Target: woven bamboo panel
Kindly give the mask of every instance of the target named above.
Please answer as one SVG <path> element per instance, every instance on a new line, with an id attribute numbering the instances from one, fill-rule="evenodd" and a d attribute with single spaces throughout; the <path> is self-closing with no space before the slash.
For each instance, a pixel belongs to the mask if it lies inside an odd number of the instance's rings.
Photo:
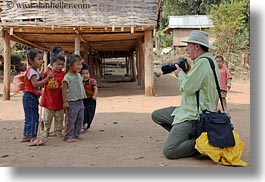
<path id="1" fill-rule="evenodd" d="M 25 0 L 7 1 L 0 1 L 0 8 L 3 10 L 0 14 L 1 20 L 0 24 L 8 26 L 33 26 L 31 25 L 40 26 L 85 26 L 89 27 L 102 26 L 118 27 L 133 26 L 156 26 L 157 24 L 158 13 L 160 4 L 160 0 L 87 0 L 77 0 L 73 1 L 67 0 L 62 1 L 56 0 Z"/>

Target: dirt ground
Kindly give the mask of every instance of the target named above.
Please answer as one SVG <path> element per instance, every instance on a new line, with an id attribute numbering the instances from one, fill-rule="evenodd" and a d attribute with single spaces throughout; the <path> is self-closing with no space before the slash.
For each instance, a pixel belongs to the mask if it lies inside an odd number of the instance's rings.
<path id="1" fill-rule="evenodd" d="M 151 121 L 151 113 L 156 109 L 180 104 L 180 94 L 177 90 L 177 79 L 172 75 L 164 75 L 155 79 L 155 85 L 156 97 L 150 97 L 144 96 L 144 90 L 140 90 L 136 82 L 111 83 L 103 84 L 99 91 L 96 114 L 90 130 L 80 136 L 84 139 L 74 143 L 67 143 L 55 137 L 50 137 L 48 143 L 44 146 L 30 147 L 25 143 L 20 143 L 23 131 L 23 122 L 24 116 L 21 98 L 23 93 L 19 93 L 12 96 L 10 101 L 3 101 L 0 96 L 0 166 L 23 167 L 223 167 L 214 163 L 209 159 L 201 157 L 192 157 L 175 160 L 169 160 L 164 157 L 162 151 L 163 145 L 167 137 L 168 132 Z M 227 98 L 229 111 L 236 130 L 240 135 L 241 139 L 245 144 L 242 159 L 251 165 L 250 156 L 250 84 L 249 80 L 233 80 L 231 89 L 228 94 Z M 3 91 L 3 84 L 0 82 L 0 91 Z"/>

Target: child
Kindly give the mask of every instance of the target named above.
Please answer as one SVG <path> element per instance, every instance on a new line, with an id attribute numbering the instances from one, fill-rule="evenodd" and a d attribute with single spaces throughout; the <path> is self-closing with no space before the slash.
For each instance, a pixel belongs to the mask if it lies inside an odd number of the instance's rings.
<path id="1" fill-rule="evenodd" d="M 80 139 L 79 135 L 82 127 L 82 123 L 84 119 L 84 108 L 83 101 L 82 99 L 86 98 L 86 95 L 82 81 L 82 77 L 79 72 L 80 72 L 82 68 L 82 64 L 81 57 L 75 54 L 70 54 L 67 59 L 66 63 L 66 67 L 68 71 L 63 80 L 62 94 L 63 98 L 63 106 L 65 110 L 66 117 L 68 117 L 68 119 L 66 119 L 66 130 L 65 134 L 64 141 L 68 142 L 72 142 L 76 141 L 73 139 Z"/>
<path id="2" fill-rule="evenodd" d="M 41 87 L 50 80 L 53 76 L 52 74 L 48 74 L 46 78 L 42 80 L 40 80 L 40 76 L 38 72 L 37 73 L 37 69 L 41 68 L 42 62 L 43 64 L 43 59 L 42 52 L 36 49 L 30 49 L 28 55 L 27 54 L 28 60 L 28 64 L 31 66 L 26 70 L 25 77 L 25 90 L 23 96 L 23 106 L 25 115 L 24 130 L 23 134 L 24 136 L 21 142 L 30 142 L 29 145 L 40 145 L 44 143 L 45 143 L 45 141 L 37 138 L 37 135 L 39 123 L 39 118 L 38 107 L 39 103 L 38 98 L 40 97 L 41 93 Z"/>
<path id="3" fill-rule="evenodd" d="M 85 130 L 89 129 L 93 120 L 95 114 L 96 104 L 96 97 L 98 93 L 97 83 L 95 79 L 91 78 L 90 77 L 90 73 L 89 66 L 85 64 L 83 64 L 83 67 L 81 71 L 81 74 L 83 78 L 83 82 L 87 98 L 83 99 L 84 107 L 85 105 L 84 116 L 83 129 Z"/>
<path id="4" fill-rule="evenodd" d="M 62 47 L 58 46 L 53 46 L 55 47 L 52 47 L 50 51 L 50 54 L 51 60 L 53 56 L 57 54 L 60 54 L 64 56 L 64 49 Z M 47 67 L 46 71 L 51 70 L 52 70 L 52 68 L 51 63 L 47 65 Z"/>
<path id="5" fill-rule="evenodd" d="M 64 136 L 62 134 L 63 125 L 64 113 L 63 107 L 62 92 L 62 81 L 66 73 L 62 71 L 64 67 L 65 59 L 63 55 L 58 54 L 53 56 L 51 60 L 51 64 L 52 70 L 44 72 L 44 77 L 45 77 L 50 73 L 52 73 L 54 77 L 49 82 L 45 84 L 44 90 L 41 101 L 41 106 L 44 107 L 44 126 L 45 136 L 48 137 L 53 119 L 54 117 L 54 132 L 57 138 Z"/>
<path id="6" fill-rule="evenodd" d="M 224 64 L 224 58 L 221 56 L 216 56 L 216 58 L 215 59 L 218 65 L 219 72 L 220 76 L 220 87 L 222 100 L 224 107 L 225 110 L 227 110 L 227 103 L 226 101 L 227 91 L 230 90 L 231 86 L 231 83 L 232 77 L 229 70 Z M 218 101 L 215 108 L 216 111 L 218 107 Z"/>

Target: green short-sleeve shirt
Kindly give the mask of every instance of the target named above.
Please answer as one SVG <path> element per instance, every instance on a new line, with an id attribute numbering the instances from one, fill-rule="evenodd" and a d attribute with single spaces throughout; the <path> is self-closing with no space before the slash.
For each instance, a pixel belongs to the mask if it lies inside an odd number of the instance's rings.
<path id="1" fill-rule="evenodd" d="M 66 82 L 68 84 L 68 88 L 66 92 L 66 97 L 67 101 L 75 101 L 86 98 L 86 95 L 82 81 L 83 80 L 81 75 L 78 73 L 75 75 L 70 75 L 68 72 L 64 77 L 63 81 L 61 82 Z"/>

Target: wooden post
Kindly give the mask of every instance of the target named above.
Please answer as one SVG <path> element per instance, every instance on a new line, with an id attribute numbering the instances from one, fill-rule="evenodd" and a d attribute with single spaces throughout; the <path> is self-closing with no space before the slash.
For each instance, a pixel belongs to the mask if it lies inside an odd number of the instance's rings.
<path id="1" fill-rule="evenodd" d="M 139 72 L 139 48 L 140 47 L 136 46 L 136 74 L 137 84 L 140 85 Z"/>
<path id="2" fill-rule="evenodd" d="M 84 63 L 87 64 L 89 63 L 88 48 L 88 44 L 86 43 L 85 43 L 84 48 Z"/>
<path id="3" fill-rule="evenodd" d="M 153 69 L 154 71 L 153 64 L 153 42 L 152 31 L 150 30 L 146 30 L 144 34 L 144 43 L 145 47 L 144 56 L 145 77 L 145 95 L 148 96 L 153 96 L 155 95 L 154 90 L 154 76 Z"/>
<path id="4" fill-rule="evenodd" d="M 78 33 L 75 37 L 75 54 L 80 55 L 80 39 L 81 39 L 79 34 Z"/>
<path id="5" fill-rule="evenodd" d="M 129 68 L 128 57 L 127 56 L 125 57 L 126 63 L 126 74 L 129 75 Z"/>
<path id="6" fill-rule="evenodd" d="M 44 71 L 48 70 L 47 69 L 48 61 L 48 56 L 47 51 L 44 51 L 43 62 L 44 60 Z"/>
<path id="7" fill-rule="evenodd" d="M 102 77 L 102 73 L 103 75 L 102 71 L 104 70 L 101 69 L 100 71 L 100 66 L 99 61 L 101 60 L 97 59 L 95 61 L 95 73 L 96 77 L 100 77 L 98 78 Z"/>
<path id="8" fill-rule="evenodd" d="M 129 58 L 130 72 L 130 76 L 132 82 L 133 80 L 133 83 L 136 79 L 135 78 L 135 71 L 134 62 L 133 51 L 130 51 L 129 54 Z"/>
<path id="9" fill-rule="evenodd" d="M 144 61 L 144 48 L 142 40 L 138 40 L 137 42 L 137 46 L 139 51 L 139 70 L 138 77 L 139 81 L 140 89 L 144 89 L 145 87 L 145 76 Z"/>
<path id="10" fill-rule="evenodd" d="M 98 73 L 99 77 L 103 77 L 103 73 L 104 67 L 103 62 L 103 58 L 97 59 L 97 63 L 96 61 L 98 68 Z"/>
<path id="11" fill-rule="evenodd" d="M 95 76 L 95 74 L 93 60 L 92 52 L 89 52 L 88 61 L 88 63 L 90 67 L 92 76 Z"/>
<path id="12" fill-rule="evenodd" d="M 3 54 L 4 62 L 4 75 L 3 80 L 4 84 L 3 91 L 3 100 L 10 100 L 10 79 L 11 61 L 11 56 L 10 39 L 10 34 L 9 36 L 8 32 L 4 31 L 3 34 L 3 44 L 4 50 Z"/>

